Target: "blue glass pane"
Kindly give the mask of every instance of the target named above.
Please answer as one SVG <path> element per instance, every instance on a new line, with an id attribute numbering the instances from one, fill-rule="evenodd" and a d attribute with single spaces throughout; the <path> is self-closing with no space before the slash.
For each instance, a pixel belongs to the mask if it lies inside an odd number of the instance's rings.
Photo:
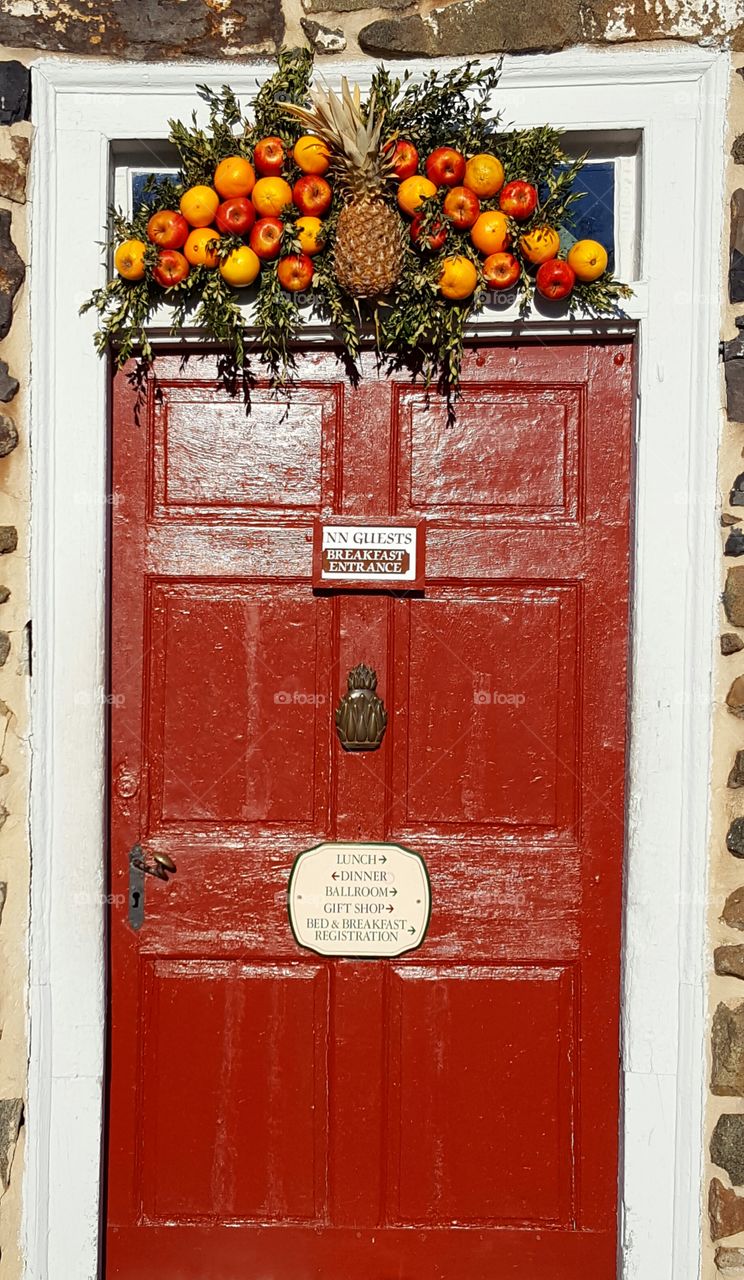
<path id="1" fill-rule="evenodd" d="M 143 204 L 152 207 L 157 201 L 157 191 L 147 192 L 146 187 L 147 181 L 153 177 L 170 178 L 174 176 L 173 170 L 157 170 L 152 172 L 144 171 L 134 171 L 131 175 L 132 201 L 132 208 L 134 212 Z"/>
<path id="2" fill-rule="evenodd" d="M 574 191 L 587 193 L 571 207 L 574 220 L 572 231 L 566 234 L 566 248 L 577 239 L 589 238 L 596 240 L 607 248 L 609 256 L 609 269 L 614 270 L 615 208 L 615 164 L 611 161 L 586 164 L 574 185 Z"/>
<path id="3" fill-rule="evenodd" d="M 615 225 L 614 207 L 615 187 L 615 166 L 612 160 L 586 164 L 573 186 L 574 191 L 584 193 L 582 198 L 573 205 L 571 211 L 574 221 L 571 230 L 561 231 L 561 248 L 565 253 L 576 240 L 587 238 L 595 239 L 607 248 L 610 270 L 614 270 L 614 247 Z M 547 193 L 546 188 L 540 190 L 541 200 Z M 561 172 L 562 165 L 555 172 Z"/>

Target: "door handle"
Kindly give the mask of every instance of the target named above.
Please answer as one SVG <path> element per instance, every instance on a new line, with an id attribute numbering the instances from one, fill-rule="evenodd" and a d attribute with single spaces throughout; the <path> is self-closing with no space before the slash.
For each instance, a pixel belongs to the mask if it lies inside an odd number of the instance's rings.
<path id="1" fill-rule="evenodd" d="M 150 875 L 167 883 L 170 876 L 177 871 L 176 865 L 167 854 L 153 853 L 151 862 L 140 844 L 136 843 L 129 852 L 129 890 L 128 921 L 131 928 L 137 932 L 144 922 L 145 906 L 145 876 Z"/>
<path id="2" fill-rule="evenodd" d="M 147 862 L 147 856 L 139 842 L 131 848 L 129 858 L 130 864 L 146 874 L 152 875 L 161 880 L 167 882 L 170 875 L 175 874 L 177 870 L 176 863 L 166 854 L 156 852 L 152 857 L 152 862 Z"/>

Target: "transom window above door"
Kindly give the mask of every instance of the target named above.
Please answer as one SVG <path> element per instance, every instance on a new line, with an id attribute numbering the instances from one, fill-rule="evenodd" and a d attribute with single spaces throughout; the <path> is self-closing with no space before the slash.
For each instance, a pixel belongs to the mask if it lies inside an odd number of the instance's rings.
<path id="1" fill-rule="evenodd" d="M 640 276 L 640 211 L 642 136 L 639 130 L 567 132 L 564 138 L 566 151 L 572 159 L 586 155 L 586 164 L 575 185 L 575 190 L 585 192 L 585 197 L 574 206 L 575 223 L 571 239 L 592 238 L 609 247 L 609 266 L 619 278 L 632 282 Z M 114 154 L 113 202 L 129 216 L 143 203 L 149 203 L 154 199 L 150 188 L 153 178 L 172 179 L 178 176 L 178 154 L 166 141 L 141 141 L 118 145 Z M 491 310 L 504 312 L 503 304 Z"/>

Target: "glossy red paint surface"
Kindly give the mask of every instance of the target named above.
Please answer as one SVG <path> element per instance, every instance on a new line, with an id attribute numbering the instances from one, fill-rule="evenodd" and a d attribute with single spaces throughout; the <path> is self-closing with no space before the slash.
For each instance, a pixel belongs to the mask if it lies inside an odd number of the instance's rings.
<path id="1" fill-rule="evenodd" d="M 613 1280 L 616 1273 L 619 982 L 624 796 L 632 362 L 627 342 L 483 348 L 468 354 L 456 424 L 448 424 L 444 404 L 398 376 L 380 380 L 372 361 L 354 389 L 330 352 L 301 358 L 301 387 L 285 394 L 254 388 L 250 414 L 219 387 L 214 357 L 159 356 L 139 423 L 126 373 L 114 379 L 112 573 L 111 993 L 106 1275 L 117 1280 L 380 1280 Z M 424 947 L 395 961 L 326 960 L 296 946 L 287 919 L 286 888 L 298 852 L 327 839 L 396 841 L 423 853 L 432 883 L 433 914 Z M 423 596 L 312 591 L 312 521 L 332 516 L 427 520 L 427 589 Z M 337 740 L 332 717 L 350 668 L 362 660 L 375 667 L 390 720 L 379 752 L 346 755 Z M 169 884 L 147 878 L 145 923 L 138 934 L 127 925 L 128 849 L 136 842 L 172 857 L 179 870 Z"/>

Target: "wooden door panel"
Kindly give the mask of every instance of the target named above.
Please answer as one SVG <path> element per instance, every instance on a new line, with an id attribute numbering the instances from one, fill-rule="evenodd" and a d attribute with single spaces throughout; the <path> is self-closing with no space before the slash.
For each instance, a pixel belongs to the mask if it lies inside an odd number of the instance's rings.
<path id="1" fill-rule="evenodd" d="M 391 1115 L 388 1130 L 400 1138 L 390 1146 L 392 1223 L 444 1225 L 452 1222 L 568 1226 L 572 1218 L 575 1127 L 575 1003 L 572 971 L 564 968 L 449 967 L 414 965 L 394 969 L 391 1028 L 392 1058 L 390 1066 Z M 529 1081 L 529 1106 L 524 1106 L 525 1082 Z"/>
<path id="2" fill-rule="evenodd" d="M 278 1220 L 311 1221 L 324 1217 L 326 1206 L 325 1180 L 328 1107 L 328 970 L 320 965 L 250 965 L 234 962 L 152 958 L 145 966 L 144 990 L 153 1014 L 147 1021 L 142 1067 L 144 1081 L 139 1156 L 142 1184 L 142 1216 L 149 1222 Z"/>
<path id="3" fill-rule="evenodd" d="M 518 1229 L 468 1228 L 375 1228 L 340 1227 L 332 1231 L 268 1223 L 248 1236 L 233 1226 L 182 1226 L 176 1243 L 173 1229 L 165 1225 L 142 1228 L 112 1226 L 109 1235 L 109 1255 L 126 1260 L 113 1272 L 121 1280 L 141 1280 L 144 1274 L 163 1280 L 241 1280 L 254 1275 L 265 1280 L 349 1280 L 353 1267 L 364 1267 L 378 1280 L 421 1280 L 424 1265 L 426 1280 L 577 1280 L 578 1276 L 615 1277 L 617 1273 L 616 1228 L 601 1231 L 563 1230 L 532 1226 Z"/>
<path id="4" fill-rule="evenodd" d="M 362 662 L 375 669 L 378 679 L 378 691 L 389 708 L 392 704 L 391 638 L 393 623 L 393 599 L 385 594 L 352 592 L 337 601 L 336 618 L 336 651 L 333 655 L 333 666 L 338 691 L 327 724 L 332 734 L 332 714 L 339 695 L 346 692 L 348 671 Z M 385 840 L 385 814 L 388 798 L 387 770 L 389 757 L 380 752 L 342 753 L 338 747 L 334 753 L 334 840 Z"/>
<path id="5" fill-rule="evenodd" d="M 398 666 L 403 687 L 396 691 L 396 748 L 403 757 L 396 768 L 401 804 L 401 830 L 425 825 L 430 832 L 443 825 L 473 832 L 478 827 L 498 827 L 553 836 L 567 831 L 574 821 L 577 785 L 576 760 L 578 698 L 576 685 L 577 589 L 575 584 L 532 585 L 525 583 L 459 591 L 433 588 L 425 597 L 397 608 L 408 615 Z M 446 682 L 432 681 L 432 662 L 447 671 Z"/>
<path id="6" fill-rule="evenodd" d="M 218 518 L 229 511 L 231 519 L 272 510 L 303 513 L 331 506 L 335 497 L 336 451 L 341 449 L 341 387 L 300 388 L 290 398 L 260 386 L 252 394 L 248 413 L 241 397 L 231 397 L 212 381 L 204 383 L 162 381 L 153 415 L 153 435 L 150 455 L 153 518 L 162 520 Z"/>
<path id="7" fill-rule="evenodd" d="M 448 420 L 446 406 L 420 391 L 399 390 L 396 403 L 399 434 L 398 501 L 401 513 L 423 515 L 429 519 L 489 516 L 509 520 L 576 520 L 580 498 L 581 430 L 584 417 L 583 386 L 567 387 L 542 384 L 519 386 L 486 382 L 475 386 L 464 380 L 458 402 L 456 431 Z"/>
<path id="8" fill-rule="evenodd" d="M 299 386 L 288 392 L 253 386 L 249 408 L 220 385 L 216 357 L 158 356 L 140 415 L 125 373 L 114 382 L 112 553 L 111 997 L 106 1274 L 115 1280 L 391 1280 L 614 1279 L 616 1259 L 620 968 L 633 347 L 620 341 L 483 347 L 467 352 L 455 422 L 437 392 L 413 387 L 403 371 L 384 377 L 366 356 L 360 382 L 350 385 L 335 354 L 319 350 L 298 357 Z M 287 918 L 287 885 L 295 856 L 323 840 L 398 840 L 426 857 L 434 910 L 423 948 L 395 962 L 321 958 L 296 946 Z M 312 592 L 312 526 L 317 514 L 371 519 L 415 514 L 427 520 L 427 582 L 423 594 Z M 351 666 L 373 665 L 390 720 L 379 752 L 345 753 L 336 739 L 333 714 Z M 144 925 L 135 933 L 127 923 L 128 852 L 136 842 L 172 857 L 179 869 L 168 885 L 147 878 Z"/>
<path id="9" fill-rule="evenodd" d="M 525 962 L 570 964 L 576 962 L 581 952 L 583 867 L 580 851 L 533 842 L 516 849 L 510 841 L 486 836 L 464 838 L 457 832 L 450 842 L 439 837 L 425 840 L 414 831 L 405 834 L 405 840 L 425 857 L 431 880 L 440 888 L 437 911 L 433 914 L 426 940 L 426 960 L 437 964 L 465 957 L 470 964 Z"/>
<path id="10" fill-rule="evenodd" d="M 331 977 L 333 1018 L 330 1058 L 330 1107 L 333 1120 L 330 1130 L 329 1169 L 331 1209 L 328 1221 L 336 1227 L 374 1228 L 383 1224 L 387 1149 L 390 1139 L 387 1112 L 388 1083 L 385 1071 L 389 1000 L 389 968 L 365 961 L 342 960 L 334 963 Z M 335 1230 L 328 1239 L 335 1239 Z"/>
<path id="11" fill-rule="evenodd" d="M 150 781 L 150 817 L 147 836 L 173 822 L 183 829 L 215 823 L 223 834 L 232 827 L 262 823 L 313 826 L 318 795 L 316 764 L 328 759 L 329 747 L 326 727 L 331 691 L 328 665 L 318 663 L 327 606 L 296 585 L 171 581 L 151 585 L 149 640 L 153 653 L 146 723 L 147 764 Z"/>

